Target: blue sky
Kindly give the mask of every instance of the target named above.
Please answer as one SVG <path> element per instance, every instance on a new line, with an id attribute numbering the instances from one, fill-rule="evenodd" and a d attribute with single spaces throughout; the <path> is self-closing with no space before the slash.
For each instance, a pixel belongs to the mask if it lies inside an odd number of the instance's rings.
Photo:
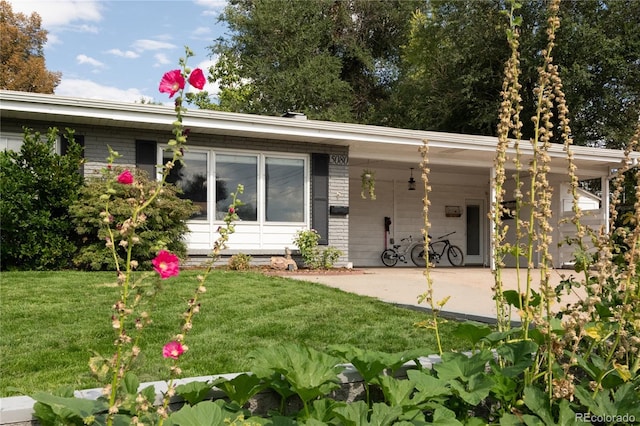
<path id="1" fill-rule="evenodd" d="M 217 19 L 226 4 L 224 0 L 10 0 L 14 12 L 29 14 L 36 11 L 42 18 L 42 27 L 49 32 L 45 52 L 46 66 L 51 71 L 62 72 L 61 82 L 55 91 L 56 95 L 129 102 L 135 102 L 144 97 L 149 100 L 167 102 L 167 95 L 158 92 L 158 85 L 164 72 L 178 68 L 178 59 L 184 55 L 184 45 L 189 46 L 196 56 L 189 59 L 189 66 L 207 69 L 216 58 L 210 58 L 206 47 L 227 30 Z M 217 88 L 207 85 L 204 89 L 215 95 Z"/>

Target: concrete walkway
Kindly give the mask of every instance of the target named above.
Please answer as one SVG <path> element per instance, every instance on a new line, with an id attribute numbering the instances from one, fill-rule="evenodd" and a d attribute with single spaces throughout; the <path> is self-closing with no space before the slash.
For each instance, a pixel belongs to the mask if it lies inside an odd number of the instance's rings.
<path id="1" fill-rule="evenodd" d="M 345 291 L 376 298 L 386 302 L 418 308 L 429 308 L 426 304 L 418 304 L 418 297 L 427 291 L 426 279 L 422 268 L 402 267 L 385 268 L 363 268 L 361 274 L 329 275 L 292 275 L 288 277 L 318 283 L 337 288 Z M 469 267 L 458 268 L 439 267 L 430 269 L 436 303 L 449 295 L 450 297 L 441 311 L 448 316 L 488 322 L 495 320 L 496 310 L 492 289 L 495 282 L 494 276 L 490 269 Z M 515 269 L 504 269 L 502 273 L 504 289 L 517 289 L 517 274 Z M 554 287 L 565 277 L 576 273 L 569 270 L 561 270 L 552 272 L 551 282 Z M 537 292 L 540 279 L 538 270 L 533 272 L 533 287 Z M 573 294 L 562 298 L 562 304 L 578 300 L 579 294 Z M 526 271 L 521 271 L 522 286 L 524 287 Z M 514 313 L 511 320 L 518 321 L 518 315 Z"/>

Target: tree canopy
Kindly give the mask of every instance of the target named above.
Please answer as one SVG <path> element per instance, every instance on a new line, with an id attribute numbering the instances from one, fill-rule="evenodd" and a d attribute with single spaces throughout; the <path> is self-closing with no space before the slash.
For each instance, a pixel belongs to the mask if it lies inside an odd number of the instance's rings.
<path id="1" fill-rule="evenodd" d="M 219 108 L 224 110 L 274 115 L 290 110 L 302 111 L 311 118 L 473 134 L 495 135 L 504 63 L 509 54 L 505 33 L 507 21 L 501 11 L 505 6 L 502 0 L 476 1 L 442 0 L 415 1 L 335 0 L 231 0 L 221 17 L 231 29 L 229 37 L 219 39 L 210 49 L 219 59 L 211 74 L 221 87 Z M 554 62 L 559 66 L 571 115 L 574 141 L 581 145 L 620 147 L 630 138 L 640 115 L 640 2 L 633 0 L 565 0 L 560 7 L 561 27 L 557 35 Z M 524 136 L 528 137 L 534 105 L 532 92 L 537 82 L 537 69 L 546 40 L 546 1 L 524 0 L 522 9 L 521 51 Z"/>
<path id="2" fill-rule="evenodd" d="M 10 3 L 4 0 L 0 0 L 0 89 L 42 93 L 52 93 L 60 82 L 61 74 L 57 72 L 51 72 L 46 69 L 43 47 L 47 40 L 47 31 L 41 28 L 41 18 L 36 12 L 28 16 L 21 13 L 14 13 Z"/>
<path id="3" fill-rule="evenodd" d="M 389 113 L 391 125 L 414 128 L 491 135 L 495 135 L 503 66 L 507 53 L 504 32 L 506 21 L 500 12 L 502 2 L 461 2 L 450 0 L 433 0 L 427 9 L 414 15 L 409 40 L 403 52 L 402 70 L 394 100 L 395 117 Z M 568 0 L 561 3 L 561 25 L 556 38 L 554 61 L 559 67 L 570 112 L 574 142 L 580 145 L 619 147 L 631 138 L 640 114 L 640 3 L 632 0 Z M 544 1 L 529 0 L 522 3 L 521 54 L 524 136 L 531 136 L 531 120 L 535 106 L 532 93 L 538 79 L 537 67 L 541 65 L 541 52 L 546 43 L 546 5 Z"/>
<path id="4" fill-rule="evenodd" d="M 400 47 L 406 39 L 411 13 L 422 2 L 414 0 L 377 1 L 363 0 L 339 1 L 331 0 L 231 0 L 221 18 L 231 28 L 232 36 L 218 40 L 211 48 L 211 52 L 220 57 L 212 75 L 220 84 L 220 109 L 273 115 L 295 110 L 304 113 L 311 118 L 352 122 L 370 122 L 379 104 L 389 97 L 390 81 L 394 79 L 400 58 Z"/>

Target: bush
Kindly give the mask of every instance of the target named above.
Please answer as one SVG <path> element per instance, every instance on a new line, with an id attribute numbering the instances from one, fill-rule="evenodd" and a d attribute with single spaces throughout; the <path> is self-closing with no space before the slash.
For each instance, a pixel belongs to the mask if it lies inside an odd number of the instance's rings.
<path id="1" fill-rule="evenodd" d="M 298 246 L 305 265 L 312 269 L 317 269 L 319 268 L 328 269 L 332 268 L 335 263 L 343 253 L 334 247 L 329 246 L 322 250 L 318 246 L 318 242 L 321 236 L 314 229 L 298 231 L 293 241 Z"/>
<path id="2" fill-rule="evenodd" d="M 73 130 L 67 129 L 65 136 L 69 142 L 67 155 L 59 155 L 55 153 L 55 144 L 58 137 L 58 130 L 52 127 L 44 138 L 37 132 L 25 128 L 22 147 L 19 152 L 11 151 L 0 152 L 0 183 L 2 195 L 0 202 L 0 233 L 1 269 L 45 270 L 70 267 L 72 257 L 76 250 L 75 233 L 69 218 L 69 206 L 77 200 L 79 191 L 83 183 L 83 178 L 79 172 L 82 162 L 82 149 L 73 139 Z"/>
<path id="3" fill-rule="evenodd" d="M 135 184 L 131 185 L 115 184 L 109 207 L 110 218 L 105 218 L 105 202 L 104 197 L 107 192 L 107 179 L 123 171 L 119 167 L 112 170 L 105 169 L 100 177 L 88 179 L 86 185 L 81 191 L 79 200 L 71 206 L 72 222 L 83 244 L 73 260 L 77 267 L 88 270 L 115 270 L 115 264 L 113 254 L 106 244 L 108 235 L 104 223 L 105 219 L 110 220 L 117 239 L 113 242 L 117 245 L 125 244 L 118 239 L 118 230 L 126 219 L 131 217 L 131 204 L 145 199 L 144 194 L 148 194 L 157 188 L 156 183 L 150 180 L 146 172 L 139 170 L 133 171 Z M 160 249 L 165 249 L 182 258 L 186 258 L 187 250 L 183 237 L 189 231 L 185 221 L 198 210 L 189 200 L 181 199 L 178 195 L 178 189 L 172 185 L 166 185 L 159 196 L 145 211 L 146 220 L 135 230 L 140 241 L 133 246 L 132 259 L 137 261 L 140 269 L 151 270 L 151 260 Z M 125 264 L 124 258 L 125 246 L 120 246 L 118 252 L 120 265 Z"/>
<path id="4" fill-rule="evenodd" d="M 236 271 L 245 271 L 250 269 L 250 264 L 253 258 L 249 255 L 240 253 L 234 255 L 229 259 L 228 263 L 229 269 Z"/>

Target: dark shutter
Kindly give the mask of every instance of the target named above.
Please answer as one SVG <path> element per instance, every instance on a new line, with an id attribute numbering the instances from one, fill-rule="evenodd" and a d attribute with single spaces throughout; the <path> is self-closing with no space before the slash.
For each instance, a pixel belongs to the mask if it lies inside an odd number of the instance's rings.
<path id="1" fill-rule="evenodd" d="M 136 140 L 136 168 L 146 171 L 151 179 L 155 179 L 157 160 L 157 146 L 155 141 Z"/>
<path id="2" fill-rule="evenodd" d="M 320 236 L 319 245 L 328 245 L 328 232 L 329 228 L 328 223 L 329 167 L 329 154 L 312 154 L 312 165 L 311 169 L 312 177 L 312 228 L 316 230 Z"/>
<path id="3" fill-rule="evenodd" d="M 60 154 L 65 156 L 68 152 L 69 146 L 69 141 L 65 134 L 62 134 L 60 140 Z M 74 139 L 75 143 L 79 144 L 82 148 L 81 155 L 84 159 L 84 152 L 85 142 L 84 135 L 74 135 L 73 139 Z M 80 176 L 84 176 L 84 164 L 82 164 L 79 169 Z"/>

